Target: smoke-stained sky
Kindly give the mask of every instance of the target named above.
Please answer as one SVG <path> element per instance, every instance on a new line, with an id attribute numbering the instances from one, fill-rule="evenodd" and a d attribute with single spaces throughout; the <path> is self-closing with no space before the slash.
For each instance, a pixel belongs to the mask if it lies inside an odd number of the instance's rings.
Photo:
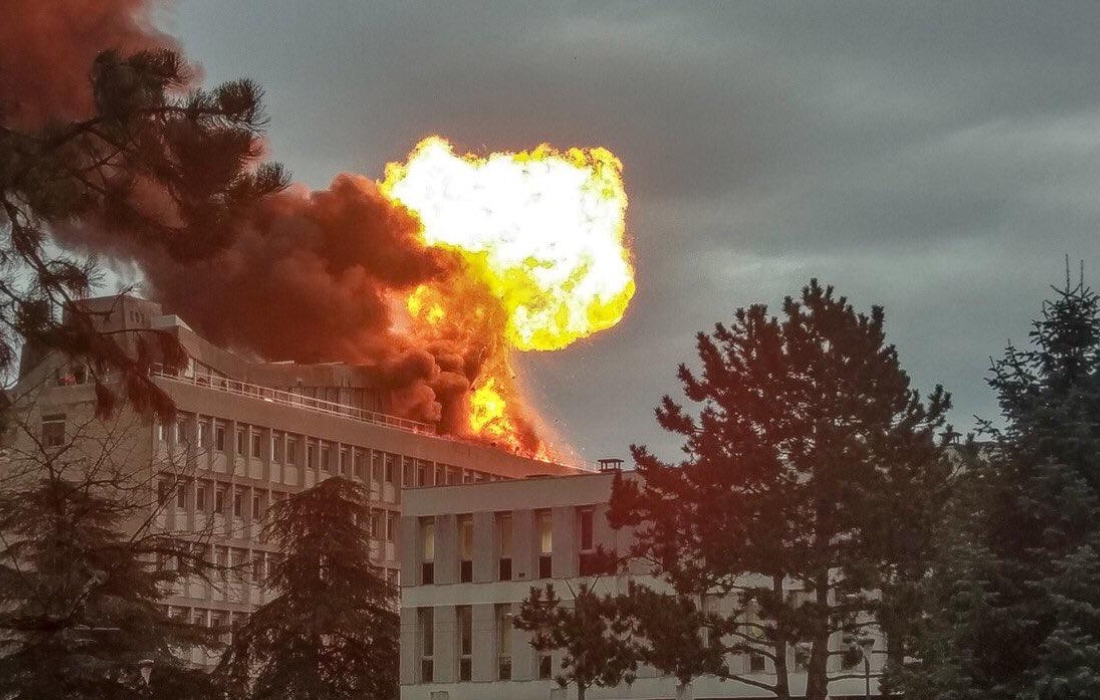
<path id="1" fill-rule="evenodd" d="M 353 0 L 302 3 L 297 0 L 183 0 L 159 15 L 159 26 L 177 37 L 190 57 L 202 63 L 207 83 L 242 76 L 256 78 L 266 89 L 272 154 L 299 180 L 320 188 L 345 169 L 378 178 L 386 161 L 401 159 L 422 136 L 437 132 L 475 151 L 525 148 L 541 143 L 608 146 L 624 161 L 631 202 L 628 214 L 638 270 L 638 293 L 621 326 L 561 352 L 525 358 L 536 401 L 550 421 L 589 458 L 624 453 L 629 442 L 646 442 L 666 453 L 676 445 L 656 427 L 651 410 L 663 393 L 676 390 L 675 364 L 693 357 L 693 334 L 753 302 L 777 303 L 814 276 L 835 285 L 860 308 L 885 304 L 890 338 L 921 389 L 941 381 L 956 396 L 955 424 L 972 428 L 974 413 L 991 418 L 997 409 L 984 380 L 990 359 L 1011 339 L 1023 342 L 1050 284 L 1062 279 L 1065 254 L 1084 261 L 1095 287 L 1100 254 L 1100 3 L 1060 2 L 601 3 L 375 3 Z"/>

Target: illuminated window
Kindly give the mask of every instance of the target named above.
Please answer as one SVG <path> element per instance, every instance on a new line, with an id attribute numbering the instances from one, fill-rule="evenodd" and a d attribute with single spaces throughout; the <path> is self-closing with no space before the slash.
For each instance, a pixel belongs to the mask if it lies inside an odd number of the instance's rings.
<path id="1" fill-rule="evenodd" d="M 435 532 L 434 518 L 421 518 L 420 525 L 421 584 L 429 585 L 434 583 Z"/>
<path id="2" fill-rule="evenodd" d="M 460 570 L 460 582 L 466 583 L 472 581 L 473 558 L 473 518 L 469 515 L 459 517 L 458 526 Z"/>
<path id="3" fill-rule="evenodd" d="M 539 570 L 539 578 L 550 578 L 552 573 L 553 532 L 551 511 L 543 510 L 536 513 L 539 558 L 538 562 Z"/>
<path id="4" fill-rule="evenodd" d="M 498 568 L 498 578 L 502 581 L 512 580 L 512 555 L 513 519 L 511 513 L 499 513 L 496 517 L 497 540 L 499 549 Z"/>

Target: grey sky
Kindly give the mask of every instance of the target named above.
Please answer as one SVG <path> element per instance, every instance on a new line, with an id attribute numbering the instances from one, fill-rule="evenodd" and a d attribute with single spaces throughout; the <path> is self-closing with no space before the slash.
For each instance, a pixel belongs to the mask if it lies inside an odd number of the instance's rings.
<path id="1" fill-rule="evenodd" d="M 1096 280 L 1100 215 L 1100 3 L 759 2 L 755 3 L 372 3 L 359 0 L 181 0 L 160 22 L 203 64 L 208 82 L 249 75 L 268 93 L 271 151 L 299 180 L 321 188 L 343 169 L 378 178 L 387 160 L 399 160 L 424 134 L 439 133 L 472 151 L 524 148 L 539 144 L 608 146 L 624 161 L 631 203 L 628 222 L 637 257 L 638 293 L 622 325 L 562 352 L 523 358 L 535 400 L 551 423 L 588 458 L 624 453 L 629 442 L 647 442 L 665 452 L 674 446 L 651 418 L 661 394 L 676 391 L 675 365 L 693 357 L 693 334 L 753 302 L 777 303 L 813 277 L 834 285 L 862 310 L 877 302 L 887 307 L 888 334 L 920 389 L 942 382 L 956 397 L 955 423 L 969 429 L 973 415 L 994 416 L 996 405 L 984 382 L 989 362 L 1010 338 L 1022 342 L 1049 286 L 1062 276 L 1064 254 L 1083 259 Z"/>

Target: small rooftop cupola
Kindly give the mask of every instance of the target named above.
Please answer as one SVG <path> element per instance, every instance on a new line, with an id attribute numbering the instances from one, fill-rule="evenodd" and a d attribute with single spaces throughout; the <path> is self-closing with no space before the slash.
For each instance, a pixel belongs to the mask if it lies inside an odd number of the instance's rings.
<path id="1" fill-rule="evenodd" d="M 600 472 L 619 472 L 622 470 L 623 460 L 618 458 L 602 458 L 597 460 L 598 466 Z"/>

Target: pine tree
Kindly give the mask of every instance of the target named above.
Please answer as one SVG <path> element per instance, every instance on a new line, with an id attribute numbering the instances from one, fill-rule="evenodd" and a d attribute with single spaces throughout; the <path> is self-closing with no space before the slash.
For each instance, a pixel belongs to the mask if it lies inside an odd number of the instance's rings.
<path id="1" fill-rule="evenodd" d="M 1042 317 L 1034 323 L 1028 350 L 1009 346 L 1003 358 L 993 364 L 990 385 L 996 390 L 1006 427 L 1000 430 L 985 422 L 984 429 L 994 442 L 990 459 L 975 463 L 955 496 L 972 512 L 956 518 L 956 531 L 945 531 L 937 566 L 940 578 L 931 591 L 929 609 L 934 612 L 920 649 L 922 663 L 905 683 L 913 697 L 981 698 L 1094 698 L 1098 681 L 1095 650 L 1100 640 L 1093 606 L 1100 583 L 1095 559 L 1100 536 L 1100 300 L 1082 281 L 1074 285 L 1068 280 L 1042 308 Z"/>
<path id="2" fill-rule="evenodd" d="M 194 90 L 181 94 L 189 79 L 187 68 L 176 53 L 163 49 L 122 56 L 112 51 L 103 52 L 89 68 L 96 112 L 80 122 L 53 122 L 37 129 L 18 129 L 7 123 L 0 104 L 0 254 L 0 371 L 10 371 L 21 343 L 34 352 L 61 351 L 90 368 L 100 410 L 108 413 L 121 398 L 164 419 L 171 416 L 172 402 L 147 376 L 150 362 L 178 366 L 185 358 L 169 335 L 153 331 L 134 332 L 128 339 L 98 331 L 95 317 L 75 303 L 89 291 L 100 270 L 97 261 L 64 253 L 49 242 L 62 229 L 70 242 L 97 238 L 109 249 L 135 243 L 163 249 L 167 255 L 180 260 L 208 257 L 224 247 L 254 202 L 284 187 L 287 181 L 279 165 L 257 164 L 261 154 L 260 132 L 265 124 L 259 87 L 247 80 L 226 83 L 208 91 Z M 137 352 L 128 351 L 126 341 L 139 347 Z"/>
<path id="3" fill-rule="evenodd" d="M 584 700 L 589 687 L 613 687 L 624 681 L 632 682 L 639 657 L 630 642 L 629 627 L 621 613 L 621 602 L 610 594 L 599 595 L 588 583 L 581 583 L 574 593 L 572 601 L 564 602 L 555 592 L 553 584 L 547 584 L 544 589 L 533 587 L 514 622 L 516 628 L 532 632 L 531 645 L 540 652 L 563 651 L 561 670 L 555 678 L 561 687 L 576 686 L 578 700 Z"/>
<path id="4" fill-rule="evenodd" d="M 399 630 L 394 587 L 381 576 L 382 572 L 372 561 L 366 528 L 370 521 L 369 491 L 359 484 L 336 476 L 276 504 L 266 514 L 262 535 L 280 547 L 283 554 L 265 583 L 279 595 L 256 611 L 236 633 L 214 676 L 230 698 L 303 700 L 316 699 L 392 700 L 398 693 L 397 673 Z"/>
<path id="5" fill-rule="evenodd" d="M 656 412 L 661 427 L 683 437 L 686 458 L 678 464 L 666 464 L 643 447 L 632 447 L 639 479 L 617 478 L 611 503 L 611 524 L 635 528 L 633 555 L 649 562 L 678 595 L 690 598 L 739 596 L 739 610 L 721 620 L 709 619 L 722 633 L 709 635 L 729 653 L 758 655 L 771 660 L 775 678 L 732 671 L 728 676 L 786 699 L 790 696 L 788 653 L 803 649 L 808 676 L 807 697 L 819 700 L 827 694 L 830 635 L 839 631 L 856 632 L 874 613 L 883 627 L 891 626 L 890 612 L 905 607 L 893 596 L 924 575 L 922 556 L 929 540 L 925 529 L 936 520 L 936 500 L 951 472 L 937 438 L 951 400 L 939 386 L 926 400 L 912 388 L 893 347 L 885 343 L 883 310 L 874 306 L 870 315 L 857 314 L 847 300 L 812 281 L 797 299 L 785 299 L 782 320 L 770 316 L 762 304 L 737 311 L 733 326 L 717 325 L 713 334 L 698 334 L 700 374 L 681 364 L 678 375 L 688 400 L 699 408 L 693 413 L 666 396 Z M 892 656 L 909 631 L 895 623 L 890 640 Z M 866 593 L 878 589 L 889 593 L 881 604 Z"/>

